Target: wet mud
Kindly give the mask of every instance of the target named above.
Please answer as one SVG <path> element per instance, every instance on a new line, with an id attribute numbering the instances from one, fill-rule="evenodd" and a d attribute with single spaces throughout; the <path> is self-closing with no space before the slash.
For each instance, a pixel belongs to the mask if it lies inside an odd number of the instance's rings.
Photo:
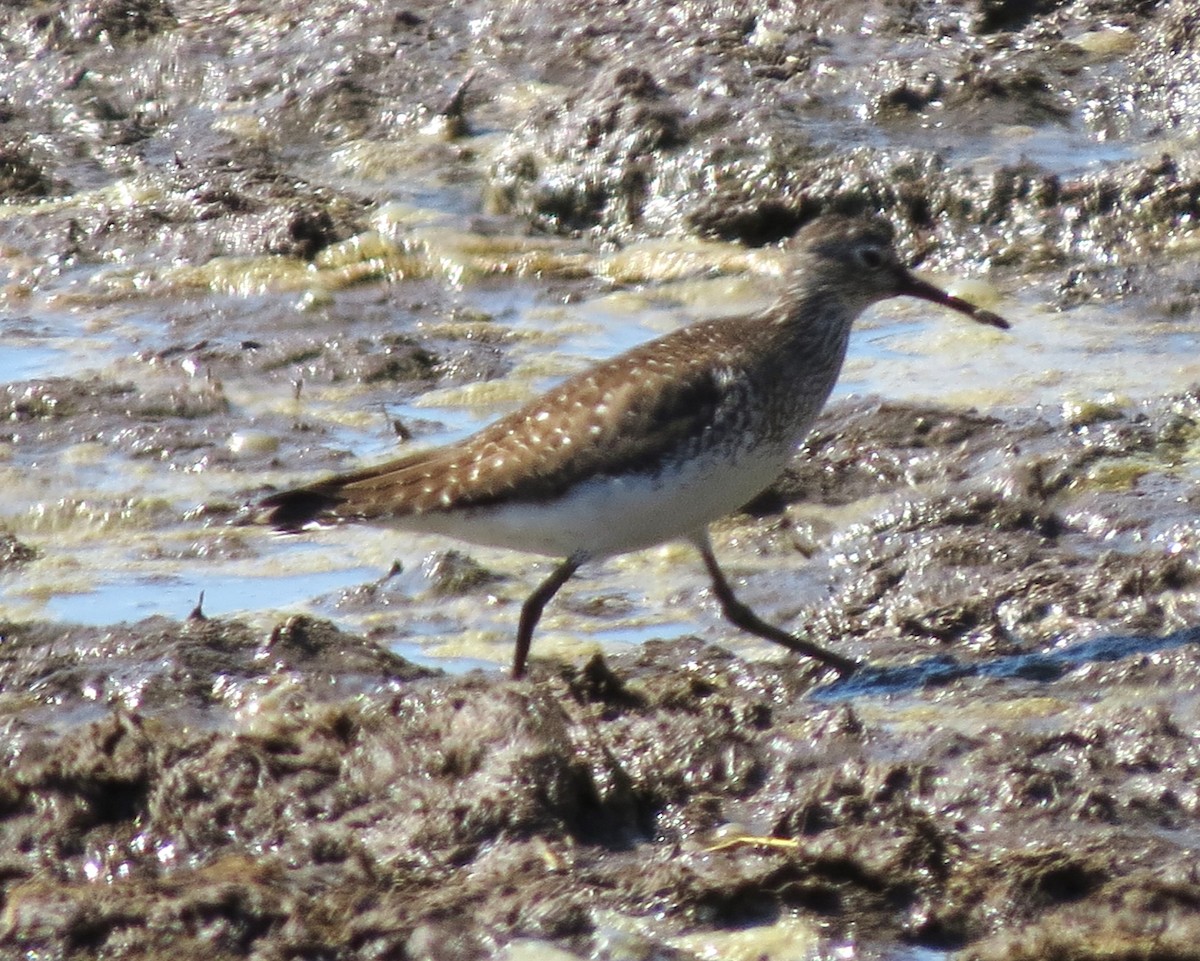
<path id="1" fill-rule="evenodd" d="M 920 946 L 982 957 L 1186 956 L 1197 924 L 1195 858 L 1200 593 L 1192 483 L 1175 474 L 1180 443 L 1200 422 L 1192 394 L 1135 410 L 1092 412 L 1082 421 L 1014 423 L 941 409 L 843 403 L 824 417 L 799 468 L 732 525 L 749 530 L 754 550 L 797 565 L 796 540 L 809 537 L 810 567 L 828 569 L 828 601 L 800 611 L 792 623 L 871 664 L 844 682 L 790 657 L 751 662 L 698 640 L 646 643 L 639 652 L 571 664 L 538 659 L 531 680 L 514 684 L 495 671 L 453 677 L 421 669 L 323 621 L 295 616 L 266 632 L 236 621 L 155 619 L 114 629 L 7 623 L 0 684 L 5 712 L 3 944 L 61 955 L 139 956 L 145 950 L 256 956 L 487 957 L 525 940 L 580 957 L 686 956 L 689 934 L 777 928 L 798 916 L 806 938 Z M 866 523 L 818 536 L 803 526 L 809 507 L 869 495 L 881 506 Z M 475 567 L 450 559 L 439 588 L 482 595 L 488 581 Z M 1104 458 L 1122 482 L 1071 485 Z M 1142 465 L 1131 484 L 1118 466 L 1131 456 Z"/>
<path id="2" fill-rule="evenodd" d="M 801 659 L 738 645 L 719 630 L 587 657 L 535 656 L 529 681 L 419 667 L 388 650 L 389 631 L 355 631 L 311 615 L 186 616 L 91 627 L 0 608 L 0 954 L 31 958 L 792 958 L 1196 958 L 1200 941 L 1200 520 L 1200 388 L 1131 397 L 1115 390 L 976 410 L 863 396 L 831 405 L 783 479 L 716 530 L 718 549 L 752 565 L 761 613 L 867 664 L 840 682 Z M 44 368 L 0 386 L 0 472 L 5 489 L 0 577 L 31 595 L 88 589 L 107 569 L 138 568 L 167 584 L 176 565 L 265 564 L 270 551 L 242 508 L 275 486 L 438 432 L 419 404 L 433 392 L 517 399 L 571 363 L 536 359 L 543 333 L 515 322 L 523 302 L 564 305 L 679 274 L 726 275 L 821 211 L 880 212 L 896 222 L 911 259 L 976 275 L 1061 313 L 1097 303 L 1131 311 L 1152 334 L 1198 316 L 1200 18 L 1187 0 L 1150 2 L 768 3 L 287 4 L 77 0 L 0 5 L 0 334 L 11 349 L 57 351 Z M 462 549 L 345 591 L 343 614 L 388 604 L 419 620 L 448 602 L 501 609 L 526 588 Z M 618 593 L 563 600 L 570 615 L 600 620 L 629 601 Z M 669 597 L 677 608 L 712 608 L 699 572 Z M 661 257 L 615 266 L 622 253 L 666 238 Z"/>

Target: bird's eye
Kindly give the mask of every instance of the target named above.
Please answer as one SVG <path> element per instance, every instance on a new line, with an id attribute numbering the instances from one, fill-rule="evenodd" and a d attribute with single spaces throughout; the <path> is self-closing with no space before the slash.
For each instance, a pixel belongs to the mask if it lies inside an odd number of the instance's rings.
<path id="1" fill-rule="evenodd" d="M 855 252 L 856 256 L 861 265 L 868 269 L 874 270 L 883 266 L 885 261 L 885 255 L 881 248 L 874 246 L 864 246 L 859 248 Z"/>

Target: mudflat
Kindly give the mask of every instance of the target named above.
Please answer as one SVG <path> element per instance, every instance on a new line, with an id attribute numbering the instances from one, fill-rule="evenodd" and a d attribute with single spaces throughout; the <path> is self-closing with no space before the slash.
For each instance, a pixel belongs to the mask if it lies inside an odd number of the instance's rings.
<path id="1" fill-rule="evenodd" d="M 0 348 L 0 520 L 0 952 L 28 958 L 798 958 L 1189 958 L 1198 954 L 1200 592 L 1198 314 L 1200 19 L 1190 2 L 883 4 L 565 4 L 82 2 L 11 4 L 0 10 Z M 757 610 L 872 666 L 844 682 L 723 628 L 695 559 L 671 554 L 611 566 L 564 596 L 524 683 L 502 675 L 516 609 L 541 567 L 439 543 L 422 566 L 333 533 L 290 549 L 242 522 L 242 506 L 273 488 L 450 431 L 438 412 L 449 397 L 471 412 L 503 407 L 579 364 L 561 345 L 587 302 L 608 319 L 740 298 L 772 283 L 778 241 L 822 211 L 882 212 L 897 224 L 906 255 L 943 276 L 988 277 L 1014 332 L 929 335 L 936 322 L 872 352 L 888 321 L 872 320 L 846 379 L 871 386 L 834 402 L 781 481 L 717 528 L 718 549 Z M 248 613 L 220 614 L 221 592 L 317 556 L 347 576 L 315 614 L 263 590 Z M 87 618 L 107 582 L 149 605 L 179 582 L 211 587 L 165 616 Z M 650 613 L 698 611 L 682 637 Z M 431 649 L 422 644 L 430 629 L 472 636 Z M 922 370 L 919 400 L 897 386 Z"/>

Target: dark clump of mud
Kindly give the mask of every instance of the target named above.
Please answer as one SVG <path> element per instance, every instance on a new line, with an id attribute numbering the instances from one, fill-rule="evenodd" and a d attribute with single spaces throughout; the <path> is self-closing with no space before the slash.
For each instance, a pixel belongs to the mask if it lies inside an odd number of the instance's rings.
<path id="1" fill-rule="evenodd" d="M 1195 391 L 1138 405 L 1091 404 L 1061 412 L 1022 413 L 1011 420 L 920 406 L 866 402 L 835 407 L 822 418 L 799 459 L 776 485 L 746 508 L 770 520 L 777 540 L 789 534 L 789 522 L 804 524 L 804 504 L 877 503 L 861 521 L 808 541 L 827 574 L 828 601 L 810 613 L 809 630 L 820 635 L 899 645 L 912 654 L 970 650 L 995 656 L 1093 638 L 1111 630 L 1158 637 L 1189 630 L 1196 622 L 1200 566 L 1196 561 L 1195 488 L 1188 451 L 1200 433 L 1200 412 Z"/>
<path id="2" fill-rule="evenodd" d="M 200 263 L 217 256 L 266 254 L 290 256 L 308 260 L 333 243 L 365 230 L 364 200 L 312 185 L 274 167 L 267 158 L 251 157 L 217 157 L 197 163 L 178 159 L 173 168 L 160 169 L 139 185 L 146 195 L 133 207 L 126 197 L 100 198 L 83 213 L 40 213 L 29 220 L 30 237 L 14 236 L 21 243 L 53 243 L 53 256 L 89 261 L 123 258 L 130 247 L 153 250 L 165 263 L 174 257 Z M 15 167 L 9 179 L 10 193 L 37 191 L 41 181 Z"/>
<path id="3" fill-rule="evenodd" d="M 470 958 L 491 956 L 515 938 L 533 938 L 594 958 L 661 951 L 683 931 L 735 929 L 799 914 L 833 937 L 858 931 L 981 957 L 1094 957 L 1102 943 L 1140 955 L 1167 932 L 1180 951 L 1196 930 L 1194 854 L 1180 837 L 1196 817 L 1195 644 L 1078 667 L 1054 684 L 977 676 L 891 706 L 841 701 L 838 686 L 814 688 L 813 671 L 801 663 L 750 664 L 698 643 L 650 643 L 640 653 L 572 668 L 540 666 L 531 682 L 512 683 L 495 676 L 432 677 L 320 622 L 294 620 L 259 638 L 236 622 L 149 623 L 103 632 L 8 625 L 5 646 L 22 653 L 3 668 L 3 692 L 45 705 L 6 722 L 6 765 L 0 780 L 0 871 L 5 879 L 0 946 L 52 956 L 256 956 Z M 948 727 L 928 719 L 933 707 L 961 721 Z M 139 681 L 122 679 L 118 665 L 142 672 Z"/>
<path id="4" fill-rule="evenodd" d="M 592 66 L 588 79 L 521 123 L 495 162 L 493 177 L 497 200 L 553 230 L 595 230 L 622 237 L 686 230 L 760 245 L 788 235 L 818 210 L 886 211 L 908 228 L 954 239 L 979 230 L 999 262 L 1041 264 L 1094 253 L 1135 258 L 1196 218 L 1200 172 L 1189 149 L 1129 159 L 1086 173 L 1023 157 L 1003 158 L 997 129 L 1079 128 L 1106 139 L 1188 135 L 1197 93 L 1197 34 L 1193 4 L 996 3 L 892 6 L 878 11 L 872 3 L 812 4 L 801 14 L 787 16 L 766 2 L 732 9 L 720 3 L 689 3 L 664 23 L 656 2 L 624 4 L 622 18 L 592 24 L 572 2 L 555 3 L 563 16 L 530 24 L 522 7 L 510 14 L 505 27 L 545 36 L 535 55 L 551 77 L 582 61 Z M 856 132 L 873 146 L 844 149 Z M 874 28 L 855 35 L 865 16 Z M 879 127 L 891 144 L 877 147 Z"/>

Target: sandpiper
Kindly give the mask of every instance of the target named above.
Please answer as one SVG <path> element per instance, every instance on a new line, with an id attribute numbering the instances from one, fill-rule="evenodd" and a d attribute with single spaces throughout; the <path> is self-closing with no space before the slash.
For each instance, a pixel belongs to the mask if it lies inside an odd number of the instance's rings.
<path id="1" fill-rule="evenodd" d="M 287 532 L 326 522 L 362 521 L 560 558 L 560 563 L 522 604 L 512 674 L 522 677 L 535 628 L 546 604 L 582 564 L 682 537 L 697 547 L 726 618 L 740 628 L 822 662 L 845 675 L 859 663 L 765 622 L 737 599 L 712 550 L 706 525 L 745 504 L 780 475 L 825 403 L 842 368 L 852 323 L 870 305 L 891 297 L 910 296 L 941 304 L 986 325 L 1007 329 L 1007 321 L 914 276 L 897 258 L 891 226 L 882 220 L 824 216 L 806 225 L 790 243 L 791 261 L 782 295 L 770 308 L 748 316 L 700 322 L 675 331 L 587 369 L 464 440 L 326 479 L 265 498 L 266 521 Z"/>

